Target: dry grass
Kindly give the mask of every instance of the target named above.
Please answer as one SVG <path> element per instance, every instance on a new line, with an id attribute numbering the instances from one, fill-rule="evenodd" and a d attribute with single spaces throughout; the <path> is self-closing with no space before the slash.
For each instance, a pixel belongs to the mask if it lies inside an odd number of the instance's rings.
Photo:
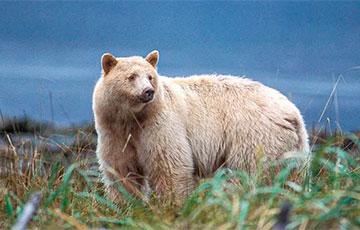
<path id="1" fill-rule="evenodd" d="M 153 198 L 147 204 L 130 198 L 126 203 L 112 203 L 105 198 L 94 154 L 94 132 L 92 126 L 84 128 L 63 130 L 48 134 L 44 137 L 37 134 L 31 140 L 20 137 L 17 141 L 13 141 L 16 133 L 3 132 L 3 145 L 0 150 L 0 228 L 10 228 L 21 214 L 24 204 L 32 194 L 39 193 L 43 196 L 39 209 L 29 228 L 45 229 L 49 228 L 68 229 L 111 228 L 137 229 L 271 229 L 278 220 L 279 207 L 286 203 L 291 204 L 290 218 L 287 225 L 287 229 L 352 229 L 360 227 L 360 175 L 359 156 L 360 144 L 358 134 L 329 136 L 323 133 L 317 136 L 309 166 L 306 170 L 299 170 L 296 157 L 272 165 L 273 170 L 266 174 L 261 171 L 261 163 L 255 177 L 244 172 L 219 170 L 213 178 L 203 180 L 191 196 L 181 204 L 165 203 Z M 52 141 L 57 135 L 73 136 L 73 144 L 59 144 Z"/>

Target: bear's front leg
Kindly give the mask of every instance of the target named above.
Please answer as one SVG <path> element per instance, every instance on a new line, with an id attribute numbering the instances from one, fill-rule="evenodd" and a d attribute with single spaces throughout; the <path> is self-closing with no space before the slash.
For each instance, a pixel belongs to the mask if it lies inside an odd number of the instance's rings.
<path id="1" fill-rule="evenodd" d="M 126 144 L 126 142 L 118 139 L 113 139 L 99 135 L 100 140 L 97 149 L 97 155 L 99 159 L 100 169 L 104 175 L 107 195 L 112 200 L 124 200 L 124 193 L 120 191 L 123 188 L 129 194 L 134 197 L 139 197 L 145 200 L 148 198 L 146 196 L 143 192 L 146 185 L 142 170 L 139 166 L 136 156 L 136 150 L 130 143 Z"/>
<path id="2" fill-rule="evenodd" d="M 148 176 L 149 182 L 154 194 L 163 199 L 180 200 L 189 196 L 196 186 L 196 182 L 194 174 L 194 164 L 191 150 L 185 136 L 175 136 L 163 135 L 160 133 L 156 133 L 156 138 L 150 140 L 154 140 L 147 145 L 146 153 L 143 164 L 145 169 L 145 172 Z"/>

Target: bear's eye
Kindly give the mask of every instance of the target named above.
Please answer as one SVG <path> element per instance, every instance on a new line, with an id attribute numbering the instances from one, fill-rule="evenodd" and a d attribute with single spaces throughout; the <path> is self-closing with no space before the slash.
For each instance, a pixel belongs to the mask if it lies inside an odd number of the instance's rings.
<path id="1" fill-rule="evenodd" d="M 150 75 L 149 74 L 148 78 L 150 81 L 154 78 Z"/>
<path id="2" fill-rule="evenodd" d="M 128 80 L 132 81 L 135 80 L 136 75 L 134 74 L 130 76 L 129 75 Z"/>

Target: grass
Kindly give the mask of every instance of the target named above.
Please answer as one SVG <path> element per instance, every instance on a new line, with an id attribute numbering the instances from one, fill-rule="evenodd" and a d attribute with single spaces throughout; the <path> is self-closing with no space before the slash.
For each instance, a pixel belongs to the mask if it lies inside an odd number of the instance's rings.
<path id="1" fill-rule="evenodd" d="M 262 172 L 261 163 L 264 159 L 260 161 L 258 172 L 254 176 L 238 171 L 220 170 L 211 178 L 202 180 L 192 195 L 180 204 L 162 201 L 152 198 L 147 204 L 130 198 L 126 202 L 118 203 L 109 202 L 104 194 L 104 186 L 100 178 L 94 154 L 94 132 L 92 127 L 76 129 L 62 130 L 55 135 L 73 135 L 73 143 L 65 145 L 61 144 L 48 145 L 34 141 L 20 140 L 16 142 L 10 142 L 14 134 L 3 131 L 3 140 L 11 143 L 0 150 L 0 228 L 9 228 L 15 224 L 23 209 L 25 204 L 33 194 L 41 194 L 42 198 L 39 209 L 29 227 L 39 229 L 79 229 L 102 228 L 143 229 L 272 229 L 279 219 L 278 215 L 282 207 L 291 207 L 287 229 L 349 229 L 360 228 L 360 144 L 359 137 L 354 133 L 329 136 L 323 133 L 311 138 L 316 141 L 308 168 L 304 170 L 300 169 L 295 156 L 283 162 L 274 162 L 268 175 Z M 50 143 L 54 134 L 50 132 L 46 138 L 35 133 L 35 138 Z"/>

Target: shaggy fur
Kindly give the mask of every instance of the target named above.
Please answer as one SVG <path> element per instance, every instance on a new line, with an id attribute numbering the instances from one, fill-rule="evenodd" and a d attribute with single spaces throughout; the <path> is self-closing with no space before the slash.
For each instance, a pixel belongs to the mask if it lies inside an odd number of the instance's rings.
<path id="1" fill-rule="evenodd" d="M 159 55 L 157 51 L 153 51 L 145 59 L 140 57 L 116 58 L 109 54 L 105 54 L 102 59 L 103 73 L 95 88 L 93 98 L 93 107 L 98 138 L 97 154 L 101 169 L 108 180 L 120 182 L 131 195 L 138 195 L 139 190 L 146 191 L 149 184 L 153 192 L 163 198 L 169 198 L 172 194 L 177 198 L 185 197 L 195 188 L 197 176 L 205 177 L 210 175 L 220 167 L 253 172 L 257 166 L 257 157 L 260 153 L 270 161 L 281 158 L 288 151 L 308 151 L 308 137 L 300 111 L 287 98 L 277 91 L 257 82 L 244 78 L 220 75 L 204 75 L 181 78 L 170 78 L 158 75 L 156 67 Z M 151 88 L 155 90 L 154 99 L 144 104 L 139 99 L 145 88 Z M 114 199 L 120 199 L 119 193 L 112 186 L 108 186 L 108 193 Z"/>

